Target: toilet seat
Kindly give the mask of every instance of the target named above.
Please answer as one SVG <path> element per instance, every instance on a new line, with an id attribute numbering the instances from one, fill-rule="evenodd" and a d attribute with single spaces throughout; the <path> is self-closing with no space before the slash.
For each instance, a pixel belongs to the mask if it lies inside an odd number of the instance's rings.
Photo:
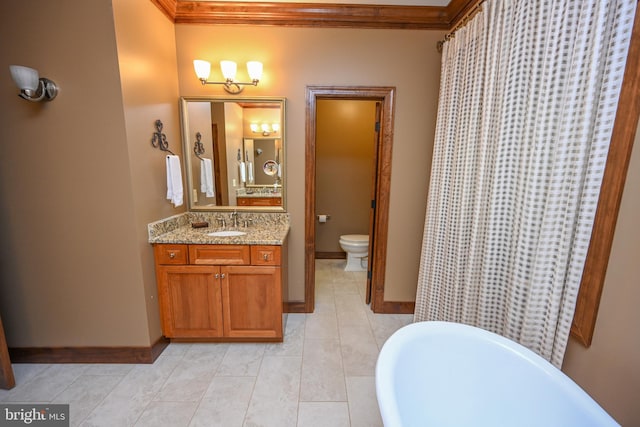
<path id="1" fill-rule="evenodd" d="M 344 235 L 340 236 L 340 240 L 347 243 L 359 245 L 357 244 L 364 244 L 368 245 L 369 241 L 369 237 L 368 235 L 356 234 L 347 234 L 349 235 Z"/>

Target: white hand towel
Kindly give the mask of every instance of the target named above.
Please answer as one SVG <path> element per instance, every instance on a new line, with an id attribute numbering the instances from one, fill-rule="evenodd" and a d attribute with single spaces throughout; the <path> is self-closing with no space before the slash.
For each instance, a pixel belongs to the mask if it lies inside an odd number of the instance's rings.
<path id="1" fill-rule="evenodd" d="M 254 171 L 252 162 L 248 162 L 247 165 L 248 175 L 248 179 L 249 183 L 253 183 L 254 181 Z"/>
<path id="2" fill-rule="evenodd" d="M 183 203 L 183 190 L 181 170 L 179 157 L 174 155 L 167 155 L 166 159 L 167 179 L 167 199 L 173 203 L 175 207 L 181 206 Z"/>
<path id="3" fill-rule="evenodd" d="M 246 167 L 245 162 L 240 162 L 239 165 L 240 181 L 243 183 L 247 182 L 246 181 Z"/>
<path id="4" fill-rule="evenodd" d="M 201 192 L 206 194 L 206 197 L 214 197 L 215 195 L 213 182 L 212 167 L 212 163 L 211 159 L 205 158 L 201 160 Z"/>

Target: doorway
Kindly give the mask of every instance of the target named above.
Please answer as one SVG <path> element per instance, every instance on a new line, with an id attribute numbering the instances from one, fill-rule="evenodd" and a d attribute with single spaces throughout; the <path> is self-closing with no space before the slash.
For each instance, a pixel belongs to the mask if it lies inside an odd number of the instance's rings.
<path id="1" fill-rule="evenodd" d="M 367 299 L 371 301 L 371 309 L 375 312 L 382 312 L 384 303 L 384 285 L 386 256 L 392 145 L 393 139 L 393 114 L 395 87 L 343 87 L 307 86 L 306 104 L 305 191 L 306 196 L 305 205 L 305 312 L 313 312 L 315 303 L 315 259 L 316 237 L 315 233 L 316 209 L 316 158 L 317 102 L 324 99 L 341 100 L 364 100 L 375 101 L 379 106 L 376 113 L 379 118 L 376 128 L 376 138 L 374 174 L 369 225 L 370 242 L 367 281 Z"/>

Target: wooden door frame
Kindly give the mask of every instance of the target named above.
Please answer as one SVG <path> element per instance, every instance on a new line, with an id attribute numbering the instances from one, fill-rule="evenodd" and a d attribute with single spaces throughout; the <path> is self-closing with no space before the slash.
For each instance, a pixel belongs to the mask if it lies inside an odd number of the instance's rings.
<path id="1" fill-rule="evenodd" d="M 386 268 L 386 259 L 390 194 L 391 167 L 394 121 L 395 87 L 348 86 L 344 87 L 330 86 L 307 86 L 306 91 L 305 177 L 305 293 L 304 312 L 313 313 L 315 302 L 315 251 L 316 157 L 316 116 L 318 99 L 349 99 L 374 100 L 382 102 L 382 117 L 379 156 L 377 164 L 376 213 L 375 229 L 376 241 L 373 251 L 372 292 L 371 309 L 379 313 L 384 307 L 384 283 Z"/>
<path id="2" fill-rule="evenodd" d="M 0 317 L 0 389 L 12 389 L 15 385 L 15 378 L 13 372 L 8 350 L 2 322 Z"/>

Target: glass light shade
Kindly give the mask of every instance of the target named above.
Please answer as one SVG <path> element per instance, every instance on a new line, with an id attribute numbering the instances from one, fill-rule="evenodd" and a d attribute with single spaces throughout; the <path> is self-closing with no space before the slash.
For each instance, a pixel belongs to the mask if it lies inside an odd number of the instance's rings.
<path id="1" fill-rule="evenodd" d="M 202 80 L 207 80 L 210 74 L 211 65 L 209 62 L 202 60 L 195 60 L 193 61 L 195 72 L 198 78 Z"/>
<path id="2" fill-rule="evenodd" d="M 265 124 L 267 123 L 261 125 L 261 127 L 262 131 L 267 133 L 271 132 L 271 130 L 269 124 Z"/>
<path id="3" fill-rule="evenodd" d="M 261 62 L 255 61 L 251 61 L 247 62 L 247 68 L 249 76 L 250 77 L 252 81 L 260 80 L 262 75 L 263 69 L 263 65 Z"/>
<path id="4" fill-rule="evenodd" d="M 224 78 L 229 81 L 233 81 L 235 78 L 237 70 L 237 65 L 234 61 L 222 60 L 224 61 L 220 61 L 220 65 Z"/>
<path id="5" fill-rule="evenodd" d="M 259 127 L 257 123 L 251 123 L 250 126 L 251 131 L 254 132 L 254 133 L 259 131 Z"/>
<path id="6" fill-rule="evenodd" d="M 271 126 L 271 127 L 273 130 L 273 132 L 277 132 L 276 133 L 280 131 L 280 124 L 278 123 L 273 123 Z"/>
<path id="7" fill-rule="evenodd" d="M 9 67 L 13 79 L 15 83 L 21 90 L 25 90 L 36 91 L 39 85 L 39 74 L 37 70 L 28 67 L 16 65 L 12 65 Z"/>

